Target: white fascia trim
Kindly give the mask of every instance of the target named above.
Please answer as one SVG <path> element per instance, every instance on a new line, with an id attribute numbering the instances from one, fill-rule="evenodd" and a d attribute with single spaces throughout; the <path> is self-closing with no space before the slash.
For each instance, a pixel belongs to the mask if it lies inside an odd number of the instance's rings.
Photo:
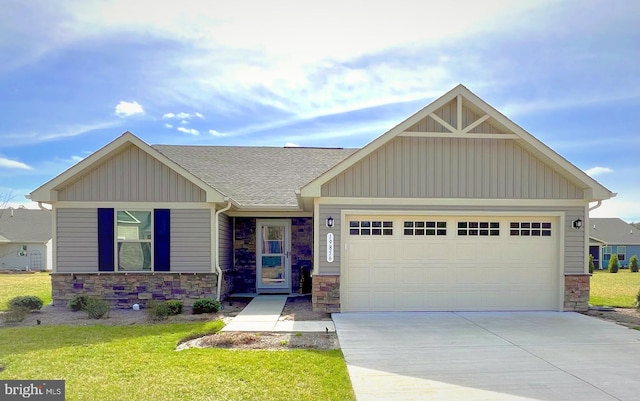
<path id="1" fill-rule="evenodd" d="M 341 218 L 344 220 L 346 216 L 421 216 L 495 216 L 497 217 L 510 216 L 545 217 L 563 217 L 566 212 L 544 211 L 495 211 L 479 210 L 457 211 L 445 210 L 435 211 L 413 210 L 394 211 L 384 210 L 343 209 L 341 212 Z"/>
<path id="2" fill-rule="evenodd" d="M 214 205 L 210 203 L 204 203 L 164 202 L 119 202 L 115 201 L 107 202 L 93 202 L 85 201 L 81 202 L 69 201 L 64 201 L 52 204 L 57 208 L 107 208 L 130 209 L 155 209 L 159 208 L 170 209 L 215 209 Z"/>
<path id="3" fill-rule="evenodd" d="M 237 210 L 226 213 L 226 214 L 232 217 L 283 217 L 287 218 L 294 217 L 313 217 L 313 212 L 299 211 L 294 211 L 290 212 L 284 211 L 252 211 Z"/>
<path id="4" fill-rule="evenodd" d="M 572 199 L 567 200 L 561 199 L 494 199 L 438 198 L 354 198 L 332 197 L 319 197 L 316 202 L 325 205 L 355 205 L 368 206 L 375 205 L 422 206 L 468 206 L 469 208 L 494 206 L 503 207 L 509 206 L 528 207 L 583 207 L 587 202 L 586 200 Z"/>

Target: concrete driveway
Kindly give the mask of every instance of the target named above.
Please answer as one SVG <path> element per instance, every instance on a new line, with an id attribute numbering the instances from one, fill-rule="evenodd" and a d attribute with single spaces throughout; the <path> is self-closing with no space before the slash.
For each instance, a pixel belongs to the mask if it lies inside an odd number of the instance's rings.
<path id="1" fill-rule="evenodd" d="M 598 401 L 621 400 L 637 401 L 640 396 L 640 332 L 576 313 L 548 312 L 475 312 L 443 313 L 401 312 L 397 313 L 358 313 L 334 314 L 333 318 L 355 392 L 358 401 L 379 400 L 474 400 L 510 400 L 565 400 Z"/>

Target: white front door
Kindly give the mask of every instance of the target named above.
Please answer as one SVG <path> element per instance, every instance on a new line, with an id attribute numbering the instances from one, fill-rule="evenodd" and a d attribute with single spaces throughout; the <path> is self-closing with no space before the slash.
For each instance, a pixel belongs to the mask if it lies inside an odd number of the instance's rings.
<path id="1" fill-rule="evenodd" d="M 291 292 L 291 221 L 288 219 L 275 219 L 271 220 L 257 220 L 257 237 L 256 252 L 257 274 L 256 282 L 257 292 Z"/>

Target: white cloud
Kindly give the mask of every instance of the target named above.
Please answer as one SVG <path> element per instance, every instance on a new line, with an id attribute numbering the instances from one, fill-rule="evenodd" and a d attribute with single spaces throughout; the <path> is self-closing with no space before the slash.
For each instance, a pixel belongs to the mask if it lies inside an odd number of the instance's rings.
<path id="1" fill-rule="evenodd" d="M 589 176 L 593 177 L 604 174 L 614 172 L 614 170 L 610 168 L 606 167 L 602 167 L 596 166 L 585 171 Z"/>
<path id="2" fill-rule="evenodd" d="M 162 117 L 162 119 L 170 119 L 175 117 L 175 114 L 173 113 L 165 113 Z"/>
<path id="3" fill-rule="evenodd" d="M 198 112 L 197 111 L 194 115 L 196 116 L 194 117 L 197 117 L 201 119 L 205 119 L 204 115 Z"/>
<path id="4" fill-rule="evenodd" d="M 141 105 L 135 101 L 131 102 L 121 101 L 115 106 L 115 114 L 119 116 L 126 117 L 139 114 L 144 114 L 144 111 Z"/>
<path id="5" fill-rule="evenodd" d="M 283 146 L 288 147 L 300 147 L 300 145 L 295 143 L 289 142 L 288 142 Z"/>
<path id="6" fill-rule="evenodd" d="M 186 125 L 190 123 L 186 120 L 184 120 L 180 121 L 181 126 L 182 125 Z"/>
<path id="7" fill-rule="evenodd" d="M 32 170 L 32 167 L 31 167 L 24 163 L 18 161 L 12 160 L 6 158 L 0 157 L 0 167 L 16 169 Z"/>
<path id="8" fill-rule="evenodd" d="M 180 132 L 181 132 L 192 135 L 199 135 L 200 133 L 199 131 L 195 129 L 191 129 L 183 127 L 179 127 L 176 129 Z"/>
<path id="9" fill-rule="evenodd" d="M 173 125 L 171 124 L 166 123 L 163 125 L 167 128 L 173 128 Z"/>
<path id="10" fill-rule="evenodd" d="M 211 129 L 207 132 L 211 135 L 215 137 L 222 137 L 229 136 L 229 134 L 223 133 L 217 131 L 212 129 Z"/>

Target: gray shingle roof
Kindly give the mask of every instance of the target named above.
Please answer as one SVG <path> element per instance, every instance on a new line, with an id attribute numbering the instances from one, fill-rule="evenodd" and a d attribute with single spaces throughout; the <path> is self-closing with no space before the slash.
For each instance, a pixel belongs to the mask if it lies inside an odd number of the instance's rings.
<path id="1" fill-rule="evenodd" d="M 3 236 L 7 241 L 3 242 L 26 243 L 44 243 L 52 238 L 52 211 L 27 209 L 0 209 L 0 240 Z"/>
<path id="2" fill-rule="evenodd" d="M 311 148 L 293 147 L 289 148 L 263 147 L 152 145 L 152 147 L 220 192 L 242 206 L 275 206 L 294 207 L 298 206 L 295 191 L 311 181 L 357 150 L 358 149 L 324 148 Z"/>
<path id="3" fill-rule="evenodd" d="M 589 218 L 589 236 L 594 239 L 601 241 L 607 244 L 616 245 L 640 245 L 640 230 L 618 218 Z"/>

